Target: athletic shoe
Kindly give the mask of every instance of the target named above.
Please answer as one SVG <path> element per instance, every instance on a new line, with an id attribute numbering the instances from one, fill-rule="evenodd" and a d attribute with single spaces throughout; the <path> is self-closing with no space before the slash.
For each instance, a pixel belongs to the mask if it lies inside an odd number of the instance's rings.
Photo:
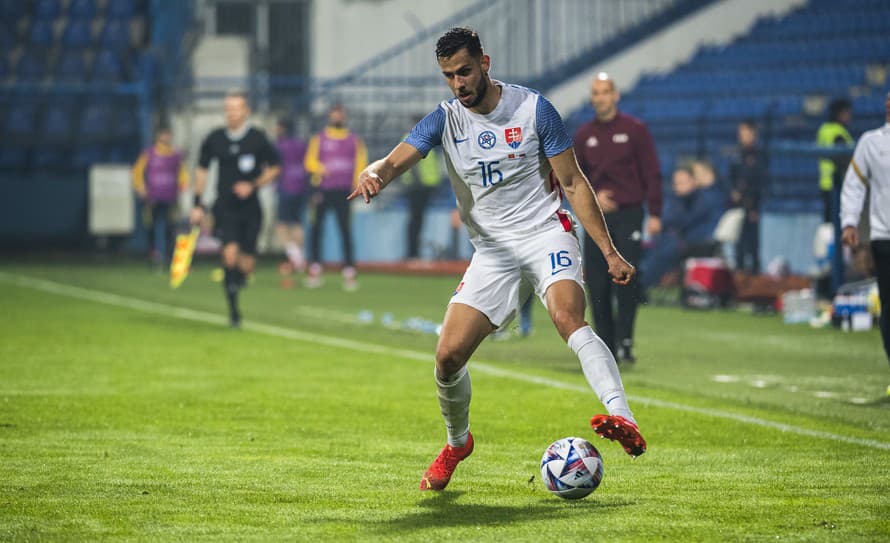
<path id="1" fill-rule="evenodd" d="M 304 285 L 306 288 L 313 289 L 318 288 L 322 286 L 322 275 L 323 267 L 318 263 L 314 263 L 309 266 L 307 275 L 304 280 Z"/>
<path id="2" fill-rule="evenodd" d="M 591 420 L 590 424 L 594 431 L 603 438 L 606 438 L 620 443 L 626 452 L 634 458 L 643 454 L 646 452 L 646 443 L 640 433 L 636 424 L 621 416 L 613 415 L 596 415 Z"/>
<path id="3" fill-rule="evenodd" d="M 434 490 L 439 491 L 445 489 L 458 463 L 466 458 L 473 452 L 474 446 L 474 442 L 472 434 L 468 434 L 468 438 L 466 444 L 462 447 L 454 447 L 449 444 L 446 445 L 425 473 L 420 482 L 420 490 Z"/>
<path id="4" fill-rule="evenodd" d="M 630 347 L 622 347 L 617 348 L 617 362 L 625 364 L 634 364 L 636 361 L 636 357 L 634 356 Z"/>

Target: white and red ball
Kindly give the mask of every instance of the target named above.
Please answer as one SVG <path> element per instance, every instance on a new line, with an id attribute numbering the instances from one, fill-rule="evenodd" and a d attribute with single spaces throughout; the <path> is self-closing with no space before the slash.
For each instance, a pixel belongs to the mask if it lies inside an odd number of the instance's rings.
<path id="1" fill-rule="evenodd" d="M 599 485 L 603 476 L 603 462 L 599 451 L 589 442 L 581 438 L 573 437 L 566 437 L 553 442 L 544 453 L 541 463 L 541 472 L 544 483 L 548 490 L 560 497 L 567 499 L 580 499 L 592 493 Z"/>

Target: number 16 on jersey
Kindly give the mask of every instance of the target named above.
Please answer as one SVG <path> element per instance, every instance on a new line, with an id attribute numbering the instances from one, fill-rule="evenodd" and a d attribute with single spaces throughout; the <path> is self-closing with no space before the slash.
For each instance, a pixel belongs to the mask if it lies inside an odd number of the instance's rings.
<path id="1" fill-rule="evenodd" d="M 499 161 L 494 161 L 488 162 L 480 161 L 476 163 L 481 167 L 482 181 L 482 186 L 485 187 L 492 186 L 503 181 L 503 175 L 501 171 L 494 167 L 499 164 Z M 493 180 L 495 175 L 497 176 L 497 180 Z"/>

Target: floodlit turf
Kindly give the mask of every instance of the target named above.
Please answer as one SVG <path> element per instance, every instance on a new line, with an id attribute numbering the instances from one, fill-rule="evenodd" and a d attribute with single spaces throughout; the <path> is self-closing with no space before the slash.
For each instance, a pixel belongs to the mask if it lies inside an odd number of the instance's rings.
<path id="1" fill-rule="evenodd" d="M 582 501 L 566 502 L 548 494 L 539 480 L 538 461 L 551 440 L 575 434 L 593 440 L 586 420 L 602 408 L 585 386 L 576 361 L 553 330 L 542 307 L 536 307 L 533 337 L 483 344 L 471 369 L 474 397 L 471 410 L 476 449 L 442 494 L 418 492 L 418 479 L 445 441 L 431 374 L 435 336 L 387 328 L 379 322 L 386 312 L 397 322 L 413 316 L 438 321 L 457 279 L 363 275 L 358 293 L 343 293 L 338 276 L 330 274 L 323 289 L 282 291 L 272 266 L 263 267 L 244 296 L 245 330 L 232 331 L 212 321 L 225 310 L 221 288 L 210 281 L 210 265 L 201 262 L 181 289 L 171 292 L 161 277 L 140 266 L 111 262 L 87 265 L 3 264 L 0 274 L 0 540 L 191 540 L 642 541 L 887 541 L 890 537 L 890 402 L 884 395 L 890 376 L 877 333 L 850 334 L 783 325 L 778 317 L 646 307 L 639 315 L 638 366 L 623 370 L 624 379 L 650 450 L 634 462 L 614 443 L 594 440 L 606 462 L 603 484 Z M 566 390 L 530 381 L 536 377 L 568 385 Z M 373 313 L 372 323 L 356 322 L 362 310 Z M 785 432 L 758 424 L 762 421 L 788 425 Z M 168 306 L 194 310 L 169 314 Z"/>

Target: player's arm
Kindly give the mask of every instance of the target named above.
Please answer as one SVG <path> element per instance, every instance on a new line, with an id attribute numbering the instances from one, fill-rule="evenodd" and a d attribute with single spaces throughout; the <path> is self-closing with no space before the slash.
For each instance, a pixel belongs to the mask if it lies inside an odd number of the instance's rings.
<path id="1" fill-rule="evenodd" d="M 372 198 L 376 197 L 378 193 L 394 179 L 415 165 L 423 158 L 420 151 L 409 143 L 401 142 L 385 157 L 370 164 L 359 174 L 355 189 L 346 199 L 351 200 L 361 195 L 368 204 Z"/>
<path id="2" fill-rule="evenodd" d="M 603 214 L 595 195 L 586 177 L 580 169 L 573 149 L 570 147 L 564 151 L 550 158 L 549 162 L 576 216 L 587 233 L 595 242 L 607 261 L 609 272 L 615 283 L 624 285 L 630 281 L 636 270 L 618 252 L 614 245 L 605 222 Z"/>
<path id="3" fill-rule="evenodd" d="M 636 160 L 640 178 L 643 182 L 647 204 L 648 217 L 646 226 L 647 234 L 656 235 L 660 233 L 662 228 L 661 219 L 663 198 L 662 193 L 662 182 L 658 158 L 653 139 L 646 125 L 640 125 L 639 130 L 639 138 L 634 142 L 635 148 Z"/>
<path id="4" fill-rule="evenodd" d="M 259 177 L 254 182 L 257 189 L 273 182 L 278 176 L 281 170 L 280 165 L 265 165 Z"/>
<path id="5" fill-rule="evenodd" d="M 208 169 L 213 158 L 213 149 L 211 141 L 213 133 L 205 138 L 202 143 L 199 154 L 198 166 L 195 170 L 194 181 L 194 202 L 192 210 L 190 214 L 190 222 L 193 224 L 199 224 L 204 216 L 204 208 L 202 202 L 202 197 L 207 184 Z"/>
<path id="6" fill-rule="evenodd" d="M 866 139 L 862 138 L 857 146 L 846 172 L 841 189 L 840 216 L 842 231 L 842 239 L 843 243 L 853 248 L 859 246 L 858 226 L 860 217 L 867 193 L 870 171 L 868 159 L 865 150 Z"/>
<path id="7" fill-rule="evenodd" d="M 139 197 L 144 199 L 146 196 L 145 177 L 144 177 L 147 160 L 147 152 L 143 151 L 138 158 L 131 171 L 132 181 L 134 189 L 139 196 Z"/>

